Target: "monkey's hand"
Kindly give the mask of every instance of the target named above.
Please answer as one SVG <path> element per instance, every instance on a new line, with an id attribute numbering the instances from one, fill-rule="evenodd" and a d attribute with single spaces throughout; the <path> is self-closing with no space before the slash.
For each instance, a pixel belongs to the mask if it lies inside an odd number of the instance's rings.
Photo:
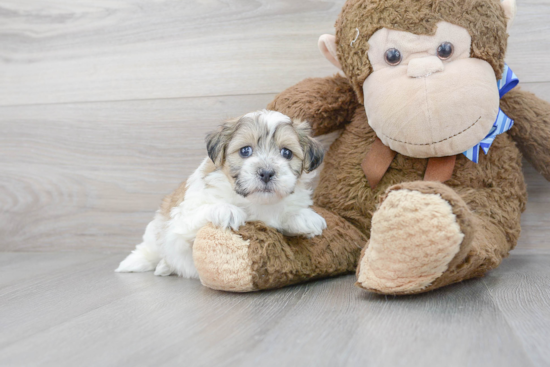
<path id="1" fill-rule="evenodd" d="M 311 124 L 314 136 L 323 135 L 343 128 L 345 124 L 350 122 L 356 109 L 359 105 L 354 91 L 347 78 L 337 74 L 335 76 L 323 78 L 312 78 L 304 80 L 294 86 L 289 88 L 281 93 L 268 105 L 268 109 L 280 112 L 292 118 L 307 121 Z"/>

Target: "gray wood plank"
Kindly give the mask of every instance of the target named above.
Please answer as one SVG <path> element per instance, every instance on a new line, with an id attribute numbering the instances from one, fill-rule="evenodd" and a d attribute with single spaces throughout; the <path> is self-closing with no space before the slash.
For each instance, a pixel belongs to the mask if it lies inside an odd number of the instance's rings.
<path id="1" fill-rule="evenodd" d="M 361 366 L 368 365 L 393 367 L 398 366 L 531 366 L 524 349 L 514 346 L 518 340 L 494 305 L 483 284 L 473 282 L 451 287 L 422 296 L 408 297 L 387 297 L 366 293 L 353 286 L 355 278 L 351 276 L 313 289 L 263 338 L 260 344 L 243 356 L 225 357 L 223 366 L 253 366 L 261 364 L 267 366 L 294 365 Z M 205 365 L 217 365 L 221 360 L 209 353 Z M 173 365 L 183 361 L 182 356 L 171 360 Z M 500 336 L 498 343 L 493 338 L 494 334 Z"/>
<path id="2" fill-rule="evenodd" d="M 550 17 L 550 3 L 546 0 L 517 0 L 518 11 L 514 21 L 509 31 L 510 35 L 509 40 L 506 61 L 523 82 L 546 82 L 550 81 L 550 74 L 547 69 L 547 63 L 543 62 L 539 63 L 533 63 L 529 60 L 540 57 L 547 58 L 550 53 L 550 24 L 547 22 Z"/>
<path id="3" fill-rule="evenodd" d="M 544 366 L 550 362 L 545 346 L 550 343 L 550 336 L 545 332 L 550 299 L 547 287 L 550 264 L 550 252 L 541 250 L 514 254 L 486 279 L 469 281 L 420 296 L 388 297 L 369 294 L 353 286 L 354 276 L 336 278 L 273 291 L 247 294 L 231 294 L 209 290 L 196 281 L 174 277 L 160 278 L 150 274 L 114 274 L 113 269 L 124 254 L 111 255 L 101 259 L 91 257 L 88 263 L 79 263 L 59 269 L 54 265 L 51 274 L 32 279 L 15 279 L 10 287 L 0 291 L 0 365 L 13 366 L 109 366 L 144 365 L 226 366 L 289 365 L 324 366 L 345 365 L 412 366 Z M 26 257 L 23 268 L 32 267 L 44 254 L 0 254 L 0 264 L 7 255 L 11 261 Z"/>
<path id="4" fill-rule="evenodd" d="M 277 93 L 306 77 L 325 76 L 335 72 L 335 68 L 324 60 L 317 49 L 317 39 L 323 33 L 334 33 L 333 26 L 344 0 L 303 1 L 241 0 L 224 1 L 220 0 L 99 1 L 85 0 L 70 2 L 62 0 L 3 0 L 0 19 L 0 105 L 166 98 L 265 93 Z M 507 61 L 524 82 L 549 82 L 550 78 L 547 67 L 550 51 L 550 3 L 546 0 L 519 1 L 519 11 L 511 32 Z"/>
<path id="5" fill-rule="evenodd" d="M 518 336 L 525 350 L 536 366 L 550 366 L 550 253 L 536 251 L 520 250 L 513 252 L 509 259 L 505 260 L 503 266 L 488 274 L 484 281 L 495 303 L 506 319 L 508 323 Z"/>
<path id="6" fill-rule="evenodd" d="M 36 279 L 60 271 L 64 271 L 68 267 L 74 267 L 98 259 L 104 259 L 110 255 L 96 253 L 74 252 L 57 252 L 35 253 L 9 253 L 3 253 L 0 257 L 0 292 L 4 289 L 16 284 L 21 285 L 28 281 L 32 282 Z"/>
<path id="7" fill-rule="evenodd" d="M 519 249 L 550 249 L 550 183 L 543 178 L 530 164 L 524 162 L 524 172 L 527 184 L 528 192 L 528 198 L 527 209 L 522 215 L 521 221 L 522 231 L 517 247 Z"/>
<path id="8" fill-rule="evenodd" d="M 317 39 L 321 34 L 333 32 L 333 25 L 345 0 L 302 1 L 234 0 L 187 1 L 171 0 L 149 1 L 126 0 L 113 2 L 84 0 L 76 2 L 49 0 L 40 2 L 15 0 L 7 0 L 2 3 L 4 10 L 0 15 L 0 105 L 85 101 L 123 100 L 265 93 L 276 93 L 306 77 L 329 75 L 337 70 L 325 60 L 317 49 Z"/>
<path id="9" fill-rule="evenodd" d="M 93 249 L 105 251 L 116 249 L 129 249 L 139 241 L 146 225 L 151 219 L 163 196 L 175 189 L 198 165 L 206 155 L 204 139 L 207 132 L 215 128 L 228 118 L 265 107 L 274 95 L 255 95 L 257 96 L 217 97 L 105 103 L 87 103 L 71 105 L 48 105 L 0 108 L 0 228 L 0 250 L 26 250 Z"/>

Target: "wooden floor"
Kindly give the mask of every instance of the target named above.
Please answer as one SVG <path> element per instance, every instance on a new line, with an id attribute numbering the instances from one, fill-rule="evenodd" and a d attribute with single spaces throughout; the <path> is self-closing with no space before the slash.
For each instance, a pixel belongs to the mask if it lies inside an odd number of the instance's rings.
<path id="1" fill-rule="evenodd" d="M 354 366 L 480 366 L 550 366 L 550 250 L 523 250 L 512 255 L 496 270 L 483 279 L 470 281 L 420 296 L 408 297 L 384 297 L 365 292 L 354 286 L 355 276 L 347 276 L 266 292 L 247 294 L 230 294 L 206 289 L 197 281 L 175 277 L 161 278 L 150 274 L 115 274 L 113 270 L 123 255 L 79 253 L 0 253 L 0 366 Z"/>
<path id="2" fill-rule="evenodd" d="M 227 118 L 265 107 L 277 93 L 305 78 L 331 75 L 337 72 L 317 51 L 317 38 L 324 33 L 334 33 L 333 24 L 345 0 L 2 0 L 0 4 L 0 366 L 325 366 L 550 366 L 550 184 L 526 164 L 529 202 L 522 219 L 523 232 L 517 250 L 487 277 L 415 297 L 380 297 L 355 288 L 353 275 L 271 291 L 251 294 L 230 294 L 212 291 L 193 281 L 174 277 L 158 278 L 150 274 L 114 274 L 113 269 L 138 241 L 163 196 L 185 179 L 206 155 L 203 136 Z M 550 102 L 550 2 L 546 0 L 518 1 L 518 15 L 512 27 L 506 61 L 521 79 L 521 86 Z"/>

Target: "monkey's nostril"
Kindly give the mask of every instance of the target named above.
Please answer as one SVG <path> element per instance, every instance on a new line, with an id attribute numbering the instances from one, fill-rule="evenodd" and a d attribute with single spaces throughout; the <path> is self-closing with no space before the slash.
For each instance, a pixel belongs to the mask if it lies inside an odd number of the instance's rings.
<path id="1" fill-rule="evenodd" d="M 275 175 L 275 171 L 273 170 L 269 170 L 263 169 L 259 171 L 259 173 L 260 179 L 266 183 L 267 183 L 272 180 L 272 179 Z"/>

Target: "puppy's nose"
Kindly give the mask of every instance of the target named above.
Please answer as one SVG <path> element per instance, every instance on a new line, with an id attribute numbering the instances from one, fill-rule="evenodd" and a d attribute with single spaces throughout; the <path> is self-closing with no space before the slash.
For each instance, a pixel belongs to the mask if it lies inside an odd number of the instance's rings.
<path id="1" fill-rule="evenodd" d="M 438 57 L 434 56 L 427 57 L 421 57 L 413 59 L 409 62 L 408 67 L 407 73 L 409 77 L 416 78 L 427 77 L 435 73 L 440 72 L 444 70 L 444 65 L 442 61 Z"/>
<path id="2" fill-rule="evenodd" d="M 273 170 L 269 170 L 263 169 L 259 171 L 259 175 L 262 181 L 263 181 L 267 184 L 268 182 L 272 180 L 273 176 L 275 176 L 275 171 Z"/>

